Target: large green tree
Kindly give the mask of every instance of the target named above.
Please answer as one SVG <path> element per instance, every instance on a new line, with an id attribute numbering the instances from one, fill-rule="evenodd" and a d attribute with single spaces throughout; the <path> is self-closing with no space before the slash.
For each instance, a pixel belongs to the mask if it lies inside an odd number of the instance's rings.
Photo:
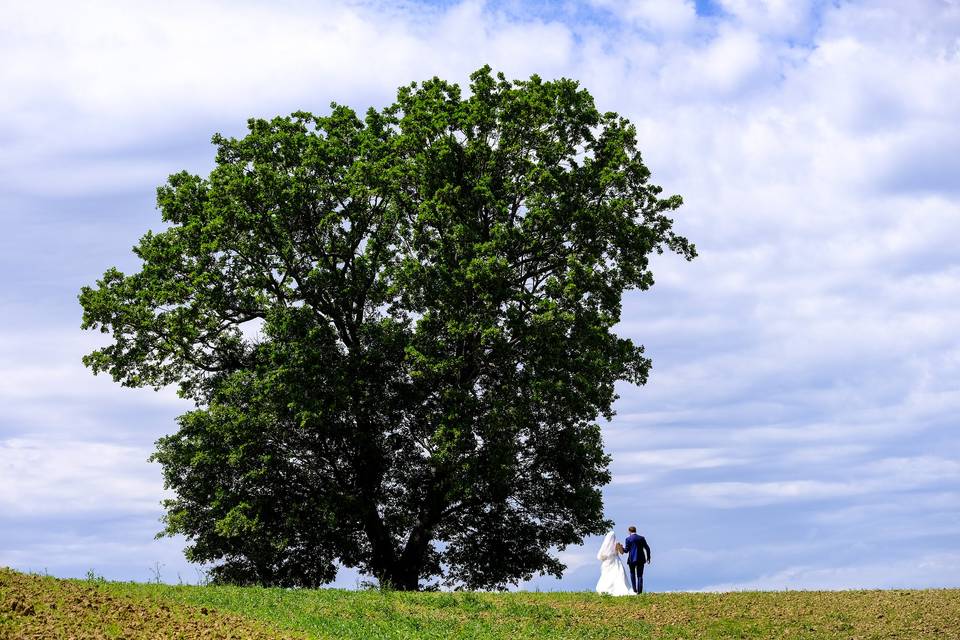
<path id="1" fill-rule="evenodd" d="M 129 276 L 113 269 L 80 293 L 84 327 L 111 334 L 111 343 L 84 357 L 85 365 L 129 387 L 175 385 L 197 408 L 179 417 L 179 431 L 159 440 L 155 456 L 175 497 L 166 501 L 165 534 L 186 536 L 188 560 L 214 564 L 213 577 L 222 582 L 315 586 L 333 579 L 338 561 L 400 589 L 417 589 L 436 581 L 473 588 L 499 588 L 542 572 L 560 577 L 564 567 L 553 552 L 606 528 L 600 489 L 610 478 L 597 417 L 611 418 L 615 381 L 644 384 L 650 365 L 641 346 L 615 334 L 623 291 L 651 287 L 650 255 L 668 249 L 692 259 L 695 247 L 673 231 L 669 213 L 681 204 L 680 196 L 661 197 L 636 148 L 635 128 L 617 113 L 599 113 L 590 94 L 571 79 L 510 81 L 486 67 L 473 74 L 468 97 L 456 85 L 437 79 L 400 88 L 395 104 L 364 116 L 336 103 L 325 117 L 302 112 L 271 120 L 250 119 L 248 135 L 240 139 L 215 136 L 216 166 L 207 178 L 179 172 L 157 191 L 165 230 L 146 234 L 134 249 L 143 267 Z"/>

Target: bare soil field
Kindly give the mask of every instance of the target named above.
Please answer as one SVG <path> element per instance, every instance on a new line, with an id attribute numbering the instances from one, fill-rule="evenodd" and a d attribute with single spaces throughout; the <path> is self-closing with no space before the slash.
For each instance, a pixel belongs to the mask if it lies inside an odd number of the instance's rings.
<path id="1" fill-rule="evenodd" d="M 6 569 L 0 569 L 0 638 L 49 640 L 56 639 L 126 639 L 155 638 L 191 640 L 204 638 L 245 639 L 304 638 L 299 634 L 271 629 L 261 622 L 201 606 L 113 594 L 96 584 L 22 574 Z"/>

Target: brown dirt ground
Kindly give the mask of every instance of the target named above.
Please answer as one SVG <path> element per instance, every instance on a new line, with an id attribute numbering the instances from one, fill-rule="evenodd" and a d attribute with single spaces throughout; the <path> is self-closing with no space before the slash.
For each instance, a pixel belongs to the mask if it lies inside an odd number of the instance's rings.
<path id="1" fill-rule="evenodd" d="M 304 637 L 272 629 L 256 622 L 207 608 L 117 597 L 98 590 L 95 585 L 24 574 L 0 567 L 0 639 L 28 640 L 173 639 L 189 640 L 204 639 L 292 639 Z"/>

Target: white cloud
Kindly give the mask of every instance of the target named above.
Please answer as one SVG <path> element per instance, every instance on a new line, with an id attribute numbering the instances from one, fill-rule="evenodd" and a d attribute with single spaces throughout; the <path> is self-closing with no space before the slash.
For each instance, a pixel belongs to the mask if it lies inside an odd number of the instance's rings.
<path id="1" fill-rule="evenodd" d="M 696 469 L 709 469 L 744 464 L 746 459 L 727 449 L 713 448 L 650 448 L 640 451 L 625 449 L 623 443 L 614 443 L 617 449 L 614 461 L 614 484 L 633 484 L 651 480 L 655 474 L 673 471 L 684 471 Z M 646 474 L 630 474 L 633 469 L 644 469 Z"/>
<path id="2" fill-rule="evenodd" d="M 689 485 L 680 491 L 699 504 L 715 507 L 725 508 L 751 506 L 806 499 L 818 499 L 844 497 L 864 493 L 864 489 L 851 483 L 827 482 L 812 480 L 786 481 L 750 483 L 746 482 L 723 482 Z"/>
<path id="3" fill-rule="evenodd" d="M 81 357 L 106 341 L 104 336 L 74 329 L 54 329 L 21 330 L 0 337 L 0 395 L 4 400 L 0 415 L 0 425 L 6 433 L 43 435 L 52 439 L 104 439 L 114 442 L 149 439 L 150 443 L 161 431 L 171 429 L 173 416 L 190 408 L 193 404 L 178 397 L 174 388 L 170 387 L 159 390 L 122 388 L 111 380 L 109 374 L 94 375 L 81 363 Z M 118 413 L 127 412 L 128 423 L 117 425 Z"/>
<path id="4" fill-rule="evenodd" d="M 187 563 L 183 557 L 184 540 L 167 538 L 153 541 L 153 534 L 161 525 L 156 524 L 139 538 L 132 538 L 129 531 L 122 528 L 98 532 L 94 535 L 87 535 L 81 530 L 66 528 L 59 531 L 42 530 L 42 523 L 31 539 L 5 545 L 0 551 L 0 565 L 26 571 L 72 578 L 86 577 L 89 571 L 111 580 L 135 580 L 141 582 L 154 581 L 159 570 L 161 580 L 168 583 L 200 583 L 203 579 L 202 567 Z"/>
<path id="5" fill-rule="evenodd" d="M 846 566 L 828 567 L 804 565 L 790 567 L 781 571 L 748 580 L 710 585 L 697 591 L 781 590 L 867 589 L 956 587 L 956 577 L 960 572 L 960 554 L 952 553 L 924 554 L 905 560 L 867 563 Z"/>
<path id="6" fill-rule="evenodd" d="M 805 35 L 809 27 L 809 21 L 812 16 L 811 0 L 719 0 L 720 7 L 744 26 L 756 32 L 778 36 Z"/>
<path id="7" fill-rule="evenodd" d="M 953 243 L 960 232 L 960 193 L 956 186 L 960 91 L 960 8 L 934 0 L 841 3 L 723 0 L 720 15 L 698 17 L 690 1 L 598 3 L 606 13 L 596 21 L 509 14 L 490 3 L 467 1 L 440 8 L 417 4 L 173 2 L 162 9 L 112 1 L 89 5 L 7 3 L 0 8 L 0 56 L 15 63 L 0 66 L 0 194 L 4 203 L 29 200 L 31 209 L 4 208 L 10 273 L 25 274 L 5 283 L 4 312 L 17 321 L 0 332 L 0 431 L 8 488 L 2 504 L 21 513 L 96 513 L 113 507 L 144 515 L 159 498 L 157 470 L 144 463 L 156 435 L 173 429 L 172 417 L 186 406 L 168 392 L 133 391 L 92 376 L 78 362 L 97 336 L 81 336 L 63 304 L 49 302 L 65 281 L 40 255 L 52 245 L 58 262 L 109 265 L 128 256 L 129 239 L 115 231 L 118 219 L 134 224 L 107 196 L 132 189 L 147 192 L 180 166 L 200 171 L 210 162 L 209 133 L 241 133 L 245 119 L 305 108 L 322 112 L 331 98 L 360 108 L 389 101 L 398 85 L 436 75 L 460 82 L 486 62 L 512 76 L 574 77 L 595 95 L 599 108 L 620 111 L 637 123 L 641 149 L 657 183 L 685 197 L 676 228 L 696 242 L 702 254 L 692 265 L 666 255 L 653 261 L 658 283 L 651 292 L 626 297 L 621 332 L 645 344 L 655 363 L 649 386 L 639 391 L 620 384 L 619 417 L 603 428 L 614 460 L 614 484 L 606 489 L 608 515 L 619 522 L 641 515 L 661 542 L 685 551 L 683 563 L 660 564 L 672 589 L 691 585 L 794 584 L 856 586 L 858 566 L 881 583 L 868 558 L 835 559 L 835 571 L 803 562 L 803 549 L 780 545 L 784 530 L 820 531 L 836 547 L 884 531 L 883 518 L 909 518 L 918 548 L 931 544 L 922 532 L 950 531 L 942 515 L 956 505 L 959 452 L 953 433 L 960 406 L 960 348 L 953 328 L 960 322 L 960 272 Z M 738 528 L 761 512 L 768 525 L 751 546 L 765 550 L 746 575 L 732 575 L 726 564 L 749 565 L 747 550 L 732 560 L 708 556 L 707 547 L 747 535 Z M 99 197 L 111 215 L 73 216 L 73 201 Z M 591 587 L 590 553 L 570 549 L 580 586 Z M 44 219 L 43 206 L 65 210 Z M 944 575 L 928 567 L 929 585 Z"/>
<path id="8" fill-rule="evenodd" d="M 748 31 L 724 29 L 704 50 L 695 52 L 682 62 L 686 69 L 677 66 L 669 69 L 670 73 L 678 77 L 687 76 L 688 89 L 691 93 L 712 89 L 722 93 L 728 93 L 738 90 L 755 74 L 762 68 L 765 54 L 760 43 L 755 35 Z"/>
<path id="9" fill-rule="evenodd" d="M 5 116 L 0 135 L 7 142 L 0 153 L 4 189 L 35 194 L 53 190 L 62 193 L 108 192 L 110 184 L 144 188 L 165 178 L 172 170 L 160 170 L 149 157 L 80 165 L 64 162 L 71 153 L 140 146 L 149 141 L 177 135 L 188 122 L 200 124 L 204 139 L 220 127 L 234 132 L 250 115 L 269 116 L 305 108 L 322 111 L 332 99 L 361 109 L 391 99 L 397 86 L 436 75 L 462 81 L 468 73 L 488 62 L 511 74 L 526 75 L 534 68 L 551 77 L 568 65 L 573 43 L 567 26 L 535 20 L 518 25 L 486 10 L 482 2 L 463 2 L 438 15 L 422 8 L 405 15 L 378 5 L 365 7 L 344 2 L 328 2 L 321 5 L 175 1 L 154 7 L 111 1 L 88 5 L 41 3 L 30 5 L 4 4 L 0 13 L 6 36 L 0 42 L 0 57 L 18 62 L 0 68 L 0 82 L 5 88 L 0 110 Z M 428 18 L 434 28 L 425 29 L 419 20 Z"/>
<path id="10" fill-rule="evenodd" d="M 704 506 L 718 508 L 732 508 L 822 500 L 831 500 L 854 497 L 871 496 L 873 500 L 882 502 L 895 495 L 907 500 L 906 492 L 929 487 L 953 486 L 958 491 L 957 481 L 960 477 L 960 461 L 932 456 L 883 458 L 867 462 L 849 463 L 839 468 L 828 464 L 812 467 L 819 479 L 804 478 L 785 480 L 747 482 L 743 481 L 724 481 L 681 485 L 668 492 Z M 797 475 L 803 472 L 803 464 L 791 470 Z"/>
<path id="11" fill-rule="evenodd" d="M 693 29 L 697 19 L 695 4 L 690 0 L 590 0 L 595 5 L 614 12 L 623 19 L 634 22 L 658 35 L 666 35 L 671 36 L 685 33 Z"/>
<path id="12" fill-rule="evenodd" d="M 147 466 L 146 461 L 152 451 L 148 448 L 91 442 L 83 440 L 47 440 L 17 438 L 0 441 L 0 507 L 8 516 L 33 517 L 40 515 L 66 515 L 87 514 L 102 517 L 110 513 L 157 515 L 162 492 L 159 469 Z"/>

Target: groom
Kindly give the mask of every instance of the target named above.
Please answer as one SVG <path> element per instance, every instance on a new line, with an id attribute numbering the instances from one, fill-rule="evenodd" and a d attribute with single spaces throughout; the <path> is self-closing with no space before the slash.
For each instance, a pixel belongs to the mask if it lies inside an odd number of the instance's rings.
<path id="1" fill-rule="evenodd" d="M 644 537 L 637 534 L 635 526 L 629 526 L 628 529 L 629 534 L 625 540 L 624 551 L 627 555 L 627 562 L 632 586 L 635 593 L 642 593 L 643 589 L 643 576 L 644 564 L 650 564 L 652 557 L 650 548 Z"/>

